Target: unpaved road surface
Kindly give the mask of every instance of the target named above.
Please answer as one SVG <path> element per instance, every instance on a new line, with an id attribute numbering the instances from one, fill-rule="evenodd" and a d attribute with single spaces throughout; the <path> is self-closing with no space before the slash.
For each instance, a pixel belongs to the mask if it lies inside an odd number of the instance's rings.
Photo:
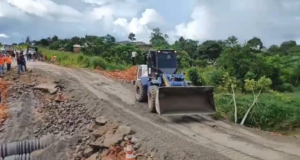
<path id="1" fill-rule="evenodd" d="M 106 77 L 89 71 L 84 69 L 73 69 L 40 62 L 28 62 L 28 66 L 32 68 L 37 68 L 59 76 L 65 79 L 76 83 L 84 88 L 82 96 L 82 99 L 86 99 L 90 102 L 95 101 L 95 105 L 91 106 L 91 110 L 97 111 L 97 106 L 102 105 L 106 105 L 104 112 L 111 117 L 115 118 L 123 123 L 131 126 L 138 134 L 142 141 L 143 148 L 156 153 L 156 157 L 160 160 L 224 160 L 228 159 L 237 160 L 300 160 L 300 144 L 295 138 L 276 136 L 267 133 L 246 128 L 220 121 L 215 121 L 207 117 L 199 116 L 164 117 L 149 113 L 145 105 L 135 102 L 134 95 L 128 84 L 122 84 Z"/>

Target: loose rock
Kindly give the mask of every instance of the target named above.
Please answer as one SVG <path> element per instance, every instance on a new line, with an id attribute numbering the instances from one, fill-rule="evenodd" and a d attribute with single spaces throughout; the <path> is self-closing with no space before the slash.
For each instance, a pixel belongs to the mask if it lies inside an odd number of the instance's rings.
<path id="1" fill-rule="evenodd" d="M 96 124 L 101 125 L 105 125 L 107 122 L 109 120 L 104 117 L 102 115 L 101 117 L 97 117 L 95 120 Z"/>

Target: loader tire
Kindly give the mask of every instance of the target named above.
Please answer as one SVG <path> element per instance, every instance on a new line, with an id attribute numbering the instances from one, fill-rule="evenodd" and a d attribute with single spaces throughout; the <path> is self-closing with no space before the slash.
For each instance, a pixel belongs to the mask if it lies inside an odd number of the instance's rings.
<path id="1" fill-rule="evenodd" d="M 147 100 L 147 87 L 146 85 L 142 85 L 141 81 L 136 81 L 135 86 L 135 97 L 138 102 L 146 102 Z"/>
<path id="2" fill-rule="evenodd" d="M 149 88 L 148 101 L 148 107 L 151 113 L 157 113 L 155 105 L 156 97 L 157 92 L 158 88 L 157 86 L 152 86 Z"/>

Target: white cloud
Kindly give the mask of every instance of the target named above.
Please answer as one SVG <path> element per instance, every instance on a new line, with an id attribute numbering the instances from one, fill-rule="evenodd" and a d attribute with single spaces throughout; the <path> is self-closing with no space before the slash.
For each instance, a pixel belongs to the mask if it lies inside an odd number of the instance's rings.
<path id="1" fill-rule="evenodd" d="M 161 6 L 160 0 L 53 0 L 0 0 L 0 33 L 6 33 L 12 36 L 8 39 L 14 40 L 18 40 L 29 35 L 33 38 L 37 38 L 46 37 L 54 35 L 61 37 L 83 36 L 87 34 L 103 35 L 107 34 L 111 34 L 120 40 L 125 40 L 130 32 L 136 33 L 137 40 L 148 41 L 152 29 L 158 27 L 165 33 L 169 34 L 169 40 L 173 41 L 180 36 L 201 41 L 208 39 L 224 39 L 232 35 L 237 36 L 242 42 L 255 36 L 259 37 L 268 45 L 275 43 L 279 43 L 285 40 L 300 39 L 300 32 L 299 28 L 300 24 L 300 3 L 296 0 L 222 0 L 192 0 L 195 4 L 191 2 L 188 3 L 184 0 L 164 0 L 164 4 L 172 4 L 172 6 Z M 20 34 L 12 34 L 17 31 Z"/>
<path id="2" fill-rule="evenodd" d="M 20 10 L 17 9 L 13 7 L 8 3 L 4 1 L 2 1 L 0 0 L 0 16 L 1 14 L 0 18 L 6 17 L 9 18 L 13 18 L 17 19 L 22 20 L 22 21 L 26 19 L 27 16 Z"/>
<path id="3" fill-rule="evenodd" d="M 94 7 L 90 13 L 90 17 L 91 16 L 93 20 L 102 19 L 103 16 L 110 16 L 121 17 L 130 18 L 136 16 L 141 10 L 142 5 L 141 4 L 138 0 L 121 0 L 123 1 L 117 0 L 83 0 L 84 2 L 92 4 L 96 4 L 95 9 Z"/>
<path id="4" fill-rule="evenodd" d="M 149 41 L 150 34 L 153 28 L 158 27 L 156 26 L 161 26 L 165 25 L 165 21 L 164 21 L 163 17 L 161 17 L 157 11 L 153 9 L 146 9 L 142 14 L 141 18 L 132 18 L 130 22 L 126 19 L 124 18 L 119 18 L 113 22 L 115 26 L 114 31 L 116 33 L 123 33 L 123 36 L 128 35 L 128 33 L 132 32 L 136 34 L 136 38 L 139 40 L 145 41 Z"/>
<path id="5" fill-rule="evenodd" d="M 21 0 L 23 1 L 17 0 L 7 0 L 8 3 L 13 6 L 26 13 L 45 18 L 49 19 L 59 19 L 64 20 L 65 18 L 68 22 L 69 20 L 68 18 L 72 19 L 77 18 L 81 18 L 81 13 L 78 11 L 66 5 L 59 5 L 50 0 Z"/>
<path id="6" fill-rule="evenodd" d="M 9 36 L 7 36 L 7 35 L 2 33 L 1 35 L 0 33 L 0 38 L 9 38 Z"/>
<path id="7" fill-rule="evenodd" d="M 189 39 L 193 39 L 200 40 L 209 39 L 211 35 L 210 34 L 210 28 L 212 23 L 213 17 L 210 15 L 208 10 L 204 7 L 195 7 L 195 8 L 192 13 L 191 17 L 191 21 L 187 23 L 181 23 L 175 26 L 175 35 L 178 36 L 182 36 Z"/>

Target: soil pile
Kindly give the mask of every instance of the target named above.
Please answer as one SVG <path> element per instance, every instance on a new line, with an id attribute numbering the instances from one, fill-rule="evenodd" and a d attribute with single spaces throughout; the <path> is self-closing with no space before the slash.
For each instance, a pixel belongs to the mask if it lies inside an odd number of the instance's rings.
<path id="1" fill-rule="evenodd" d="M 0 124 L 3 124 L 4 123 L 8 116 L 7 111 L 7 92 L 10 85 L 10 83 L 1 78 L 0 79 L 0 87 L 1 97 L 0 112 Z"/>
<path id="2" fill-rule="evenodd" d="M 98 69 L 95 71 L 110 78 L 126 81 L 124 82 L 130 82 L 136 79 L 137 69 L 138 71 L 138 66 L 133 66 L 125 70 L 121 71 L 106 71 L 102 69 Z"/>

